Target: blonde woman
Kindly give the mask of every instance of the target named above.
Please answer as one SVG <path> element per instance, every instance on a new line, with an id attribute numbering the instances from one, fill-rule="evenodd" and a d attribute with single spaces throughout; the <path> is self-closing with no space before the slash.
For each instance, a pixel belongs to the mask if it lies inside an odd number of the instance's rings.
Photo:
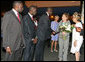
<path id="1" fill-rule="evenodd" d="M 80 17 L 78 13 L 76 11 L 73 15 L 73 20 L 76 24 L 75 23 L 75 27 L 72 32 L 72 40 L 71 53 L 75 54 L 76 61 L 79 61 L 80 57 L 80 51 L 79 53 L 83 40 L 83 36 L 80 35 L 80 31 L 79 30 L 83 29 L 81 22 L 79 21 Z"/>

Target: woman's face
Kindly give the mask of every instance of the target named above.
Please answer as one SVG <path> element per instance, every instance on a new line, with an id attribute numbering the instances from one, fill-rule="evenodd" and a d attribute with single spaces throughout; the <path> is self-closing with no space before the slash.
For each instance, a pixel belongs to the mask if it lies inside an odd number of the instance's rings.
<path id="1" fill-rule="evenodd" d="M 65 21 L 67 20 L 67 17 L 64 15 L 62 15 L 62 20 Z"/>
<path id="2" fill-rule="evenodd" d="M 77 19 L 74 17 L 72 18 L 73 22 L 76 22 Z"/>
<path id="3" fill-rule="evenodd" d="M 59 17 L 57 16 L 55 16 L 55 21 L 58 21 L 59 19 Z"/>

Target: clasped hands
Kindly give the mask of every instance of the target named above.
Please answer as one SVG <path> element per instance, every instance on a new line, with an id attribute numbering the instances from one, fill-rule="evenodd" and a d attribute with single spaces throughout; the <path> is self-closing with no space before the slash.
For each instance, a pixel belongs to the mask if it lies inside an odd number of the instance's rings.
<path id="1" fill-rule="evenodd" d="M 37 42 L 37 38 L 35 38 L 33 39 L 32 40 L 35 45 Z"/>
<path id="2" fill-rule="evenodd" d="M 57 33 L 54 31 L 53 30 L 52 35 L 55 35 Z"/>

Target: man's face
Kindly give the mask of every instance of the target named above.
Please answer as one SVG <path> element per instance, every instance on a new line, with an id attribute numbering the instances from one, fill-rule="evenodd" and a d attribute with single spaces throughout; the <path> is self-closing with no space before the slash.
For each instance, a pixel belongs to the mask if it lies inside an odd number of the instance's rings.
<path id="1" fill-rule="evenodd" d="M 18 11 L 21 12 L 23 11 L 23 4 L 20 4 L 18 7 Z"/>
<path id="2" fill-rule="evenodd" d="M 52 9 L 48 9 L 49 16 L 50 15 L 52 15 Z"/>
<path id="3" fill-rule="evenodd" d="M 72 19 L 74 23 L 77 19 L 75 17 L 72 18 Z"/>
<path id="4" fill-rule="evenodd" d="M 37 9 L 36 8 L 32 8 L 32 15 L 36 15 L 37 11 Z"/>

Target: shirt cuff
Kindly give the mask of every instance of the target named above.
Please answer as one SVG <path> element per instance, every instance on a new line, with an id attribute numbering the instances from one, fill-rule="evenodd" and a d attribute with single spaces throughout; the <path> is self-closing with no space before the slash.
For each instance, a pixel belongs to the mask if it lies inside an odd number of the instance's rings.
<path id="1" fill-rule="evenodd" d="M 32 42 L 34 39 L 33 37 Z"/>

